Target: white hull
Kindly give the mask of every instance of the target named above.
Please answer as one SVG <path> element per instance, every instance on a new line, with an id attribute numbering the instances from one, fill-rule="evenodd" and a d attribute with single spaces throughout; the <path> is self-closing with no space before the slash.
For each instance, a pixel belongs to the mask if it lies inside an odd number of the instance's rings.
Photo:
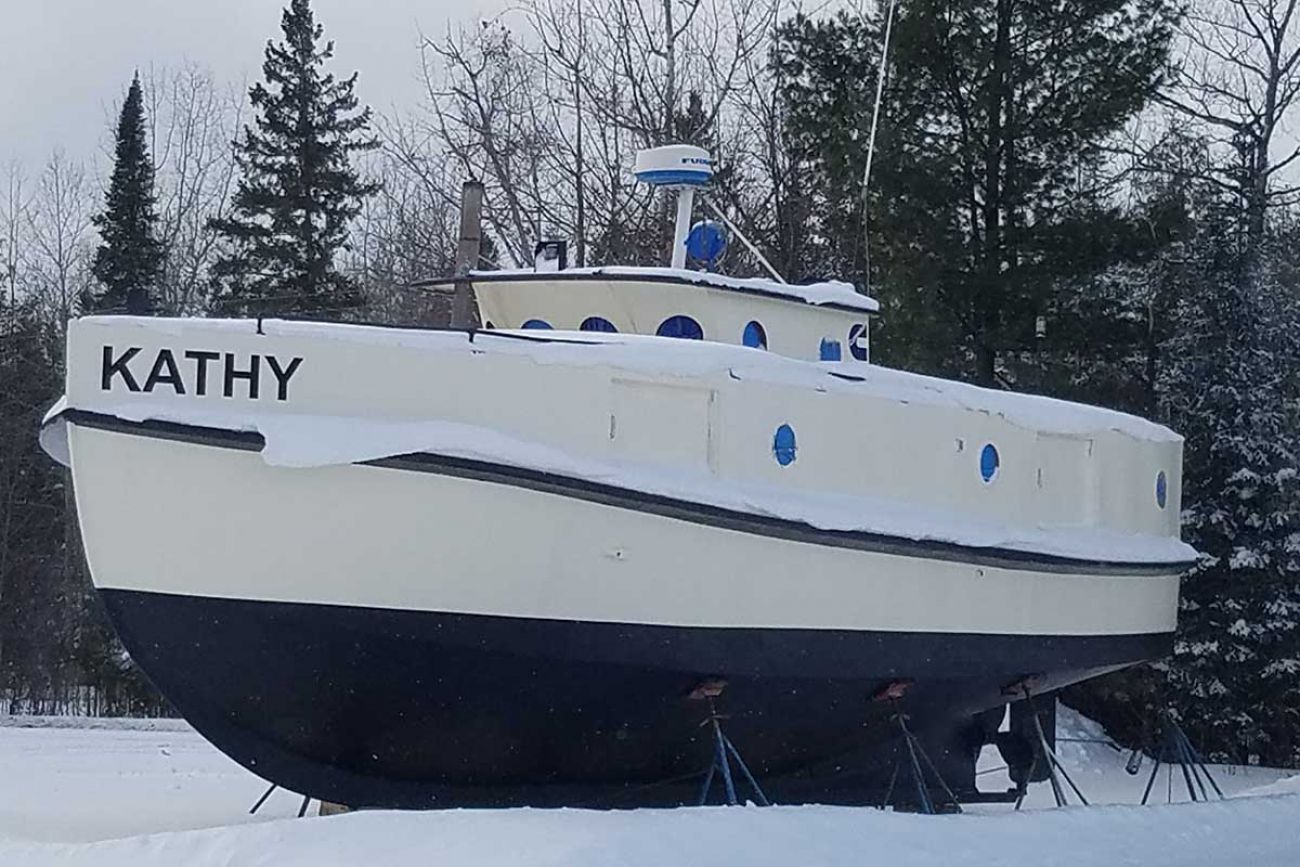
<path id="1" fill-rule="evenodd" d="M 1179 583 L 1176 575 L 1086 574 L 881 554 L 731 530 L 510 484 L 374 466 L 268 467 L 257 453 L 73 426 L 71 446 L 82 528 L 96 586 L 103 588 L 263 601 L 310 603 L 546 619 L 683 626 L 868 630 L 1001 635 L 1119 635 L 1172 631 Z"/>

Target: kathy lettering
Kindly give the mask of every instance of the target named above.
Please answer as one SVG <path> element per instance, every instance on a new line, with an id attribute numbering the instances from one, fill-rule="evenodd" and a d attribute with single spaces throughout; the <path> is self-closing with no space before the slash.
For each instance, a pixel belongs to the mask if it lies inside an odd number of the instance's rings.
<path id="1" fill-rule="evenodd" d="M 274 355 L 248 354 L 202 350 L 175 352 L 166 348 L 157 350 L 150 363 L 142 347 L 129 347 L 119 350 L 110 344 L 103 347 L 101 389 L 107 392 L 119 386 L 133 393 L 170 390 L 173 394 L 203 396 L 218 388 L 224 398 L 246 397 L 255 401 L 263 396 L 263 384 L 274 380 L 275 400 L 288 401 L 291 382 L 303 362 L 303 357 L 294 357 L 286 361 Z M 263 367 L 269 374 L 263 378 Z"/>

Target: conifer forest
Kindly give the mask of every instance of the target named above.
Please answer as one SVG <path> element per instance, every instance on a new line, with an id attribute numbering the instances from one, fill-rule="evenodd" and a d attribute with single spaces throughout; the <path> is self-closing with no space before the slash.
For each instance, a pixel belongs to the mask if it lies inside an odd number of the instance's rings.
<path id="1" fill-rule="evenodd" d="M 530 266 L 538 241 L 566 239 L 572 265 L 661 263 L 669 240 L 668 201 L 630 176 L 636 150 L 669 142 L 702 145 L 717 159 L 716 198 L 769 262 L 790 280 L 847 279 L 882 303 L 873 327 L 874 363 L 1120 409 L 1164 423 L 1186 437 L 1182 535 L 1202 556 L 1183 582 L 1178 641 L 1170 658 L 1073 687 L 1064 698 L 1134 745 L 1147 743 L 1158 710 L 1169 706 L 1208 759 L 1300 768 L 1300 0 L 902 0 L 804 13 L 782 0 L 522 0 L 506 14 L 420 37 L 425 94 L 419 105 L 372 111 L 355 94 L 366 73 L 336 63 L 330 22 L 305 0 L 289 0 L 279 32 L 246 35 L 266 56 L 248 83 L 221 80 L 201 66 L 149 67 L 123 82 L 99 158 L 80 163 L 56 149 L 43 165 L 8 164 L 0 172 L 0 712 L 158 715 L 170 712 L 116 641 L 89 582 L 67 472 L 39 449 L 36 430 L 62 389 L 63 335 L 69 318 L 99 312 L 197 316 L 285 315 L 339 320 L 447 325 L 451 301 L 411 283 L 453 273 L 463 182 L 485 184 L 483 268 Z M 760 275 L 761 264 L 737 243 L 721 267 L 734 276 Z M 882 96 L 875 142 L 870 138 L 879 83 Z"/>

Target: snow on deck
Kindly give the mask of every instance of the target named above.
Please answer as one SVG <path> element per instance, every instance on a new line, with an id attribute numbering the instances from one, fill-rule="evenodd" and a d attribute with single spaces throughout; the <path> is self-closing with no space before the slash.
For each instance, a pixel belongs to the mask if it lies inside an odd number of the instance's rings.
<path id="1" fill-rule="evenodd" d="M 1222 803 L 1053 809 L 1047 783 L 1032 786 L 1028 809 L 1016 814 L 1006 805 L 984 805 L 964 815 L 934 817 L 835 807 L 718 808 L 600 812 L 573 810 L 477 810 L 413 813 L 375 811 L 329 818 L 294 819 L 300 798 L 278 791 L 255 817 L 246 812 L 266 784 L 235 765 L 184 726 L 163 726 L 161 730 L 8 727 L 0 724 L 0 863 L 34 867 L 134 867 L 268 864 L 278 867 L 367 864 L 455 867 L 670 867 L 708 863 L 771 867 L 893 865 L 902 867 L 1018 865 L 1093 865 L 1290 867 L 1300 861 L 1300 795 L 1238 797 Z M 1123 773 L 1124 756 L 1103 745 L 1061 743 L 1062 758 L 1086 794 L 1099 803 L 1135 803 L 1147 776 Z M 1279 770 L 1213 768 L 1229 795 L 1263 787 L 1296 791 Z M 1079 736 L 1077 718 L 1065 711 L 1057 728 L 1063 737 Z"/>
<path id="2" fill-rule="evenodd" d="M 470 273 L 470 277 L 504 280 L 514 277 L 536 280 L 608 276 L 624 280 L 638 278 L 650 281 L 667 279 L 676 282 L 687 282 L 702 286 L 751 291 L 794 299 L 815 305 L 833 304 L 869 313 L 879 312 L 879 304 L 875 299 L 858 292 L 852 284 L 841 281 L 824 281 L 807 284 L 789 284 L 763 278 L 737 278 L 711 272 L 660 267 L 603 266 L 586 268 L 569 268 L 562 271 L 540 272 L 530 269 L 475 271 Z"/>
<path id="3" fill-rule="evenodd" d="M 1123 412 L 1041 396 L 991 389 L 855 361 L 830 363 L 801 360 L 736 345 L 642 335 L 551 331 L 487 330 L 468 334 L 462 331 L 279 320 L 89 316 L 73 321 L 72 330 L 87 326 L 131 329 L 179 337 L 211 332 L 269 336 L 316 339 L 438 352 L 492 353 L 530 357 L 537 364 L 584 366 L 601 365 L 646 375 L 693 377 L 724 375 L 765 384 L 801 386 L 825 392 L 866 397 L 994 415 L 1022 428 L 1053 434 L 1082 435 L 1113 431 L 1140 441 L 1179 442 L 1183 438 L 1163 425 Z"/>

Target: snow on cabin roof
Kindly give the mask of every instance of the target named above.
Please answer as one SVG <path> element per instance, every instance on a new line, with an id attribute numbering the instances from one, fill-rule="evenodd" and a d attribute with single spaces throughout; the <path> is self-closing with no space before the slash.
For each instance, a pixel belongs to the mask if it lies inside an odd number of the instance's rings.
<path id="1" fill-rule="evenodd" d="M 1167 427 L 1127 413 L 1048 397 L 991 389 L 855 361 L 831 362 L 806 361 L 736 345 L 623 333 L 505 330 L 462 331 L 455 330 L 267 319 L 193 319 L 91 315 L 73 323 L 126 326 L 178 336 L 192 332 L 215 331 L 253 333 L 290 338 L 309 337 L 446 352 L 468 351 L 530 356 L 535 363 L 578 366 L 603 365 L 647 375 L 702 377 L 720 374 L 743 379 L 934 406 L 947 406 L 999 416 L 1018 426 L 1051 434 L 1080 435 L 1111 431 L 1149 442 L 1179 442 L 1182 438 Z"/>
<path id="2" fill-rule="evenodd" d="M 604 266 L 588 268 L 571 268 L 561 271 L 541 272 L 530 269 L 479 271 L 470 272 L 471 279 L 506 280 L 513 278 L 566 280 L 587 277 L 603 277 L 624 280 L 641 279 L 690 283 L 702 286 L 742 291 L 802 301 L 809 304 L 833 306 L 871 313 L 879 312 L 879 303 L 874 299 L 857 291 L 852 284 L 841 281 L 826 281 L 807 284 L 788 284 L 762 278 L 737 278 L 711 272 L 659 267 Z"/>

